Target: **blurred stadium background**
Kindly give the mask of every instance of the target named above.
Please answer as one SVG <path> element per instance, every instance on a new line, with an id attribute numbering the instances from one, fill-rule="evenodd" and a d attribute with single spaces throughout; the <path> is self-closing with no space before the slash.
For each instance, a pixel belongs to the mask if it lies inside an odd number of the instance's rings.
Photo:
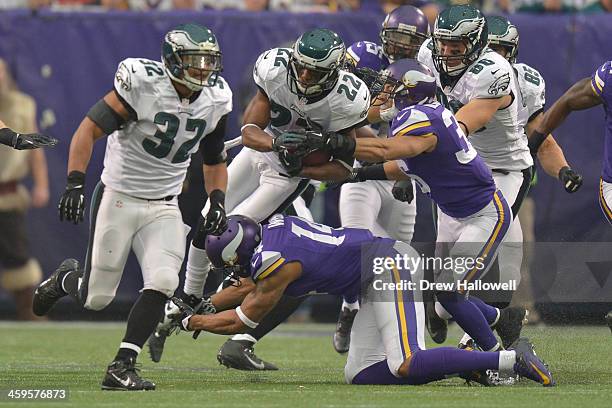
<path id="1" fill-rule="evenodd" d="M 36 2 L 3 0 L 0 15 L 0 57 L 7 62 L 19 88 L 34 98 L 37 104 L 38 126 L 45 133 L 60 139 L 60 145 L 47 151 L 51 199 L 48 207 L 30 211 L 28 215 L 31 249 L 47 276 L 66 257 L 84 258 L 88 239 L 88 223 L 76 226 L 58 221 L 56 205 L 64 186 L 69 143 L 74 131 L 89 108 L 110 89 L 118 62 L 127 57 L 160 58 L 160 45 L 164 33 L 178 24 L 193 21 L 209 26 L 219 38 L 223 54 L 224 76 L 234 92 L 234 110 L 231 114 L 227 139 L 239 135 L 241 113 L 255 90 L 251 74 L 254 60 L 264 50 L 292 42 L 305 30 L 316 27 L 326 27 L 338 32 L 347 45 L 359 40 L 377 41 L 385 7 L 411 2 L 398 1 L 289 1 L 285 4 L 311 4 L 312 8 L 273 7 L 273 0 L 258 11 L 247 2 L 233 1 L 235 11 L 204 8 L 206 1 L 192 2 L 194 6 L 178 10 L 124 11 L 133 1 Z M 589 75 L 612 55 L 612 15 L 604 13 L 580 14 L 577 9 L 606 10 L 610 1 L 555 1 L 558 13 L 517 13 L 509 16 L 519 30 L 521 38 L 518 60 L 537 68 L 546 80 L 548 104 L 552 103 L 575 81 Z M 531 193 L 535 206 L 535 240 L 542 242 L 612 242 L 612 230 L 601 214 L 597 200 L 604 134 L 604 117 L 602 109 L 596 108 L 572 116 L 555 134 L 572 166 L 583 174 L 585 182 L 579 193 L 569 196 L 557 181 L 542 174 Z M 72 308 L 70 316 L 76 319 L 123 319 L 142 284 L 137 264 L 132 259 L 128 264 L 116 299 L 106 311 L 95 314 L 80 311 L 70 303 L 61 303 L 61 307 Z M 591 303 L 584 299 L 581 303 L 547 304 L 539 308 L 545 318 L 561 317 L 564 322 L 600 322 L 612 303 Z M 185 223 L 193 225 L 205 199 L 199 156 L 195 155 L 181 201 Z M 339 189 L 330 189 L 318 195 L 312 208 L 316 221 L 339 227 L 337 204 Z M 416 241 L 426 242 L 434 240 L 430 202 L 425 196 L 419 195 Z M 336 321 L 336 299 L 323 297 L 308 303 L 301 315 L 324 321 Z M 492 12 L 520 10 L 543 11 L 551 2 L 486 1 L 483 8 Z M 105 141 L 97 144 L 87 175 L 89 196 L 101 173 Z M 10 297 L 0 290 L 0 319 L 11 319 L 16 314 Z M 545 261 L 547 254 L 536 251 L 532 270 L 535 276 L 543 269 L 552 267 Z M 609 271 L 603 271 L 598 283 L 602 289 L 611 285 L 608 281 Z M 443 7 L 445 2 L 416 1 L 417 5 Z M 95 3 L 95 8 L 73 7 L 74 3 Z M 538 285 L 537 278 L 530 285 Z"/>

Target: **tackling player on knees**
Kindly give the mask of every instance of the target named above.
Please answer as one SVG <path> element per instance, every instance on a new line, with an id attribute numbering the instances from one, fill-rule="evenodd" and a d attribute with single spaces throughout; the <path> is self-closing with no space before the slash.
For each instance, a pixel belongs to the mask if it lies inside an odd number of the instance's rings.
<path id="1" fill-rule="evenodd" d="M 135 363 L 143 345 L 155 328 L 167 299 L 174 294 L 179 281 L 178 275 L 184 256 L 187 229 L 182 220 L 177 197 L 181 191 L 192 154 L 199 149 L 203 156 L 206 189 L 213 203 L 210 213 L 197 227 L 207 233 L 221 233 L 225 227 L 224 194 L 227 181 L 224 146 L 226 116 L 231 110 L 232 93 L 227 84 L 219 75 L 222 68 L 221 53 L 216 37 L 208 28 L 195 24 L 183 24 L 167 33 L 162 44 L 162 62 L 144 59 L 128 58 L 120 63 L 115 76 L 114 88 L 92 107 L 73 136 L 70 148 L 67 185 L 59 204 L 59 218 L 77 224 L 85 218 L 85 174 L 95 142 L 108 134 L 103 173 L 91 200 L 90 236 L 86 258 L 82 267 L 75 259 L 67 259 L 36 291 L 33 308 L 37 315 L 45 315 L 61 297 L 69 295 L 89 310 L 102 310 L 114 299 L 130 249 L 136 254 L 143 277 L 143 289 L 129 315 L 125 334 L 114 359 L 107 368 L 102 384 L 102 390 L 154 390 L 155 384 L 139 376 Z"/>
<path id="2" fill-rule="evenodd" d="M 275 215 L 267 225 L 261 226 L 245 216 L 228 216 L 228 229 L 219 236 L 208 236 L 206 250 L 213 265 L 225 274 L 240 278 L 253 289 L 245 292 L 235 287 L 229 287 L 214 295 L 211 299 L 218 309 L 229 309 L 210 315 L 196 314 L 187 304 L 177 299 L 178 310 L 170 316 L 185 330 L 202 330 L 218 334 L 242 333 L 258 326 L 284 295 L 302 296 L 312 292 L 361 297 L 362 303 L 353 327 L 353 339 L 345 368 L 346 382 L 353 384 L 399 384 L 418 385 L 454 376 L 470 377 L 472 372 L 490 369 L 509 372 L 523 376 L 546 386 L 555 385 L 552 375 L 546 366 L 533 352 L 533 347 L 526 338 L 519 339 L 511 350 L 498 352 L 481 352 L 462 350 L 449 347 L 426 350 L 424 344 L 423 307 L 421 291 L 404 289 L 400 282 L 415 283 L 422 275 L 422 269 L 401 268 L 400 264 L 374 271 L 375 259 L 419 258 L 418 253 L 406 243 L 384 238 L 374 237 L 368 230 L 353 228 L 334 229 L 295 217 Z M 374 282 L 395 284 L 385 289 Z"/>

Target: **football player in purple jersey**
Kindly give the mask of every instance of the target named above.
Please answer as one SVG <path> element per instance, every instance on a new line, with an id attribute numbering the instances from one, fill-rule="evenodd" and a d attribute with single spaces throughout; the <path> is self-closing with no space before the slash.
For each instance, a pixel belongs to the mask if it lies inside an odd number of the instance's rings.
<path id="1" fill-rule="evenodd" d="M 496 187 L 489 169 L 466 138 L 452 113 L 434 100 L 436 88 L 435 79 L 428 68 L 414 60 L 407 59 L 391 64 L 381 77 L 387 93 L 400 111 L 391 125 L 392 138 L 386 139 L 372 138 L 358 139 L 356 143 L 337 135 L 331 135 L 327 142 L 331 149 L 352 150 L 356 158 L 373 162 L 387 161 L 383 164 L 356 169 L 354 177 L 360 180 L 414 179 L 440 208 L 437 242 L 441 245 L 436 250 L 440 256 L 483 258 L 483 265 L 466 273 L 439 268 L 435 272 L 437 282 L 455 282 L 453 290 L 438 290 L 436 308 L 437 314 L 448 319 L 452 316 L 467 333 L 477 335 L 476 343 L 486 351 L 494 351 L 501 347 L 490 328 L 496 329 L 506 347 L 519 337 L 522 323 L 477 299 L 466 295 L 458 286 L 458 282 L 479 280 L 488 271 L 507 232 L 512 219 L 511 211 L 502 193 Z"/>
<path id="2" fill-rule="evenodd" d="M 608 222 L 612 225 L 612 61 L 608 61 L 603 64 L 589 77 L 581 79 L 568 89 L 552 106 L 544 115 L 536 129 L 530 136 L 529 142 L 531 150 L 536 151 L 550 138 L 550 133 L 560 126 L 571 112 L 586 109 L 603 104 L 605 112 L 605 133 L 603 167 L 599 190 L 599 202 L 603 213 Z M 612 311 L 605 317 L 612 331 Z"/>
<path id="3" fill-rule="evenodd" d="M 296 217 L 276 215 L 263 227 L 244 216 L 229 216 L 227 230 L 219 236 L 208 236 L 206 250 L 212 264 L 226 273 L 238 276 L 245 286 L 255 288 L 247 291 L 237 287 L 229 287 L 210 298 L 220 312 L 208 315 L 197 314 L 186 304 L 177 299 L 178 310 L 174 316 L 184 330 L 201 330 L 219 334 L 235 334 L 256 327 L 284 295 L 301 296 L 311 293 L 326 293 L 361 297 L 362 305 L 356 317 L 352 331 L 354 336 L 345 367 L 345 378 L 348 384 L 396 384 L 419 385 L 458 375 L 467 379 L 475 372 L 491 369 L 521 375 L 547 387 L 555 384 L 549 369 L 533 352 L 533 347 L 526 338 L 518 338 L 511 349 L 493 352 L 470 351 L 447 347 L 426 350 L 424 343 L 424 319 L 422 297 L 417 283 L 421 277 L 422 269 L 415 262 L 420 255 L 406 243 L 385 238 L 374 237 L 368 230 L 348 228 L 334 229 Z"/>

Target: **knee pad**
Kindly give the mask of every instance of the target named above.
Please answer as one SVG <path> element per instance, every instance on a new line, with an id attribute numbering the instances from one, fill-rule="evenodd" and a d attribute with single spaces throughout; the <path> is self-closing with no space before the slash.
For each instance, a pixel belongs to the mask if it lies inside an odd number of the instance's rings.
<path id="1" fill-rule="evenodd" d="M 0 286 L 8 291 L 16 291 L 35 286 L 42 281 L 42 271 L 38 262 L 34 259 L 29 259 L 24 265 L 16 268 L 5 269 L 0 276 Z"/>
<path id="2" fill-rule="evenodd" d="M 207 234 L 204 230 L 205 220 L 201 214 L 198 219 L 197 225 L 192 239 L 192 244 L 197 248 L 201 249 L 205 249 L 205 245 Z"/>

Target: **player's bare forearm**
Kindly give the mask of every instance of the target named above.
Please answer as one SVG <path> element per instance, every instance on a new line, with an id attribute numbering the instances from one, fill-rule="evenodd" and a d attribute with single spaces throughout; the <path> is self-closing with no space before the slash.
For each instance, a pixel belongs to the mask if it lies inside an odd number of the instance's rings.
<path id="1" fill-rule="evenodd" d="M 370 127 L 369 127 L 364 126 L 359 128 L 355 129 L 356 138 L 370 138 L 377 137 L 377 136 Z"/>
<path id="2" fill-rule="evenodd" d="M 257 93 L 253 98 L 246 109 L 243 117 L 242 140 L 243 145 L 258 151 L 267 152 L 272 150 L 272 137 L 264 131 L 270 120 L 270 103 L 268 97 L 259 89 Z"/>
<path id="3" fill-rule="evenodd" d="M 73 136 L 70 146 L 68 165 L 68 174 L 73 171 L 78 171 L 85 173 L 90 160 L 94 144 L 97 139 L 101 138 L 104 134 L 100 128 L 90 119 L 88 117 L 84 118 L 79 127 Z"/>
<path id="4" fill-rule="evenodd" d="M 547 174 L 556 179 L 558 177 L 560 169 L 569 165 L 560 146 L 557 143 L 552 135 L 548 135 L 540 147 L 537 156 L 541 166 Z"/>
<path id="5" fill-rule="evenodd" d="M 511 95 L 506 95 L 500 98 L 482 99 L 474 99 L 459 109 L 455 116 L 457 120 L 460 124 L 461 129 L 465 132 L 467 126 L 467 133 L 468 135 L 486 126 L 486 125 L 493 117 L 498 110 L 506 107 L 511 103 L 512 99 Z"/>
<path id="6" fill-rule="evenodd" d="M 209 195 L 213 190 L 220 190 L 225 192 L 227 187 L 227 182 L 228 176 L 226 163 L 225 162 L 213 165 L 203 165 L 203 172 L 205 184 L 206 191 Z"/>
<path id="7" fill-rule="evenodd" d="M 349 168 L 337 161 L 333 161 L 319 166 L 310 166 L 304 167 L 300 173 L 300 176 L 306 178 L 323 181 L 340 181 L 344 180 L 349 176 L 350 172 Z"/>
<path id="8" fill-rule="evenodd" d="M 367 114 L 367 118 L 368 122 L 373 124 L 378 123 L 383 121 L 380 117 L 380 106 L 373 106 L 371 107 L 370 107 Z"/>
<path id="9" fill-rule="evenodd" d="M 437 143 L 437 137 L 432 134 L 427 136 L 399 136 L 386 139 L 378 138 L 363 138 L 357 139 L 355 154 L 355 158 L 371 162 L 378 162 L 414 157 L 424 152 L 433 150 Z"/>
<path id="10" fill-rule="evenodd" d="M 410 178 L 401 170 L 397 161 L 390 161 L 385 163 L 384 163 L 383 167 L 388 180 L 406 180 Z"/>
<path id="11" fill-rule="evenodd" d="M 601 99 L 593 90 L 591 86 L 591 80 L 587 77 L 577 82 L 571 87 L 554 103 L 550 109 L 546 111 L 542 120 L 535 130 L 542 134 L 548 134 L 555 130 L 567 117 L 573 111 L 587 109 L 602 103 Z"/>
<path id="12" fill-rule="evenodd" d="M 241 333 L 247 330 L 248 328 L 240 319 L 235 310 L 227 310 L 219 313 L 208 315 L 193 315 L 189 320 L 188 330 L 201 330 L 216 334 L 227 335 Z"/>
<path id="13" fill-rule="evenodd" d="M 233 308 L 241 304 L 246 296 L 256 287 L 251 278 L 241 278 L 239 286 L 229 286 L 211 296 L 211 301 L 217 311 L 227 310 L 228 309 Z"/>

